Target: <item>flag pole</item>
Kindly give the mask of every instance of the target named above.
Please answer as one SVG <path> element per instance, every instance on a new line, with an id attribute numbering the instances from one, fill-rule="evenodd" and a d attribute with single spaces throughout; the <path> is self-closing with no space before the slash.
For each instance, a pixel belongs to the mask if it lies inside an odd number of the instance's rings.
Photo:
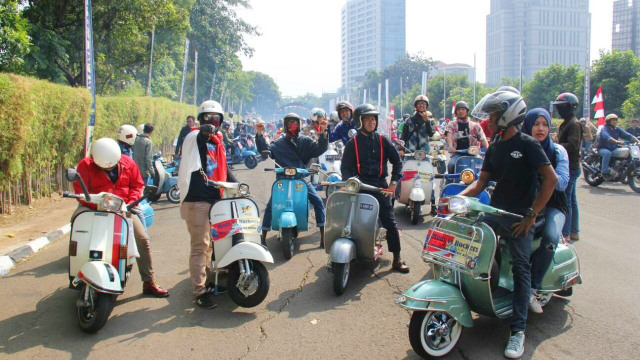
<path id="1" fill-rule="evenodd" d="M 155 24 L 152 28 L 150 40 L 150 54 L 148 70 L 148 74 L 146 92 L 146 96 L 151 96 L 151 89 L 152 73 L 153 53 L 154 49 L 155 29 Z"/>

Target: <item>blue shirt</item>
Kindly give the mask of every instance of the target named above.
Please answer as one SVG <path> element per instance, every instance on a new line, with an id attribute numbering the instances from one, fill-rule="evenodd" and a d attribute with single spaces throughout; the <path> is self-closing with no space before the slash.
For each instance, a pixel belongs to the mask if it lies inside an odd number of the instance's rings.
<path id="1" fill-rule="evenodd" d="M 556 164 L 554 169 L 557 175 L 558 181 L 555 189 L 559 191 L 564 191 L 568 185 L 569 180 L 570 176 L 569 167 L 569 161 L 568 154 L 564 148 L 564 147 L 558 144 L 554 143 L 555 150 Z"/>
<path id="2" fill-rule="evenodd" d="M 617 143 L 609 141 L 609 139 L 613 139 L 618 140 L 621 138 L 628 141 L 633 142 L 635 138 L 630 134 L 621 128 L 617 126 L 613 127 L 605 125 L 600 132 L 600 139 L 598 145 L 598 149 L 604 148 L 612 151 L 616 149 L 619 145 Z"/>
<path id="3" fill-rule="evenodd" d="M 342 140 L 343 144 L 347 145 L 346 144 L 349 140 L 348 131 L 355 128 L 352 120 L 347 124 L 341 122 L 335 127 L 334 131 L 330 133 L 329 139 L 330 143 L 338 140 Z"/>

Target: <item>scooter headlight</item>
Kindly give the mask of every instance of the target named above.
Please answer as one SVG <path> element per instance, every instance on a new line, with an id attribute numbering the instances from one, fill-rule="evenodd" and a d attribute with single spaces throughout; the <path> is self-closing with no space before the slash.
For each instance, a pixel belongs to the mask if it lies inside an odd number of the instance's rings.
<path id="1" fill-rule="evenodd" d="M 297 172 L 296 169 L 297 168 L 285 168 L 284 173 L 287 176 L 295 176 Z"/>
<path id="2" fill-rule="evenodd" d="M 353 178 L 346 181 L 345 187 L 347 191 L 356 193 L 359 192 L 360 186 L 360 181 L 356 179 Z"/>
<path id="3" fill-rule="evenodd" d="M 121 210 L 124 203 L 123 199 L 115 195 L 111 194 L 105 194 L 97 207 L 99 211 L 105 211 L 116 212 Z"/>
<path id="4" fill-rule="evenodd" d="M 238 194 L 241 196 L 248 196 L 249 194 L 249 185 L 245 184 L 246 183 L 242 183 L 238 185 Z"/>
<path id="5" fill-rule="evenodd" d="M 474 156 L 479 154 L 480 152 L 480 148 L 476 146 L 472 146 L 468 148 L 468 154 L 470 155 L 474 155 Z"/>
<path id="6" fill-rule="evenodd" d="M 414 152 L 414 158 L 418 161 L 422 161 L 426 156 L 426 152 L 423 150 L 419 150 Z"/>
<path id="7" fill-rule="evenodd" d="M 475 179 L 475 175 L 473 171 L 468 169 L 464 169 L 466 170 L 463 170 L 460 176 L 461 179 L 463 183 L 467 184 L 467 185 L 472 183 Z"/>
<path id="8" fill-rule="evenodd" d="M 470 208 L 470 204 L 468 200 L 466 198 L 458 196 L 454 196 L 449 199 L 449 203 L 448 207 L 450 212 L 460 214 L 464 214 L 468 212 Z"/>

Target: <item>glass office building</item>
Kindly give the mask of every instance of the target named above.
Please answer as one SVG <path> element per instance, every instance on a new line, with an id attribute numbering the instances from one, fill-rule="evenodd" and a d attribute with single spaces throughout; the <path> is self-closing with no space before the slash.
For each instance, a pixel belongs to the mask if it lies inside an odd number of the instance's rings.
<path id="1" fill-rule="evenodd" d="M 615 50 L 632 50 L 637 57 L 640 53 L 640 24 L 638 23 L 640 19 L 640 0 L 616 0 L 613 4 L 613 17 L 612 40 L 612 48 Z"/>
<path id="2" fill-rule="evenodd" d="M 588 58 L 589 29 L 590 17 L 588 0 L 491 0 L 490 13 L 486 19 L 486 83 L 491 86 L 501 85 L 502 78 L 520 78 L 521 61 L 523 80 L 531 79 L 536 72 L 554 63 L 565 65 L 577 64 L 584 68 Z"/>
<path id="3" fill-rule="evenodd" d="M 341 93 L 346 94 L 355 88 L 364 78 L 366 71 L 372 69 L 379 71 L 392 64 L 400 57 L 404 57 L 406 50 L 406 25 L 406 7 L 405 0 L 348 0 L 341 11 Z"/>

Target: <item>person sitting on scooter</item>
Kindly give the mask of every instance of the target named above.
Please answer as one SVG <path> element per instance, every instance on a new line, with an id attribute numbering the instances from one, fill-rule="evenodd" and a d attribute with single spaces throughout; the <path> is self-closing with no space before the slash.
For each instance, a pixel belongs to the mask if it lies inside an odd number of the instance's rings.
<path id="1" fill-rule="evenodd" d="M 278 139 L 268 144 L 262 134 L 265 128 L 264 122 L 260 121 L 256 126 L 256 145 L 259 152 L 267 150 L 271 152 L 271 156 L 279 166 L 285 167 L 306 168 L 306 164 L 313 158 L 318 157 L 326 151 L 328 147 L 328 140 L 327 121 L 325 117 L 319 121 L 322 132 L 318 134 L 319 137 L 317 142 L 306 136 L 300 135 L 301 119 L 296 113 L 290 113 L 285 116 L 284 120 L 285 136 Z M 314 208 L 316 220 L 316 225 L 320 230 L 320 247 L 324 247 L 324 234 L 325 210 L 324 203 L 311 183 L 309 177 L 302 179 L 307 183 L 308 198 Z M 268 232 L 271 228 L 272 220 L 272 200 L 271 196 L 265 208 L 262 226 L 262 244 L 266 246 L 266 237 Z"/>
<path id="2" fill-rule="evenodd" d="M 488 150 L 489 145 L 485 135 L 480 124 L 474 121 L 469 121 L 468 115 L 469 107 L 465 101 L 460 101 L 456 103 L 454 110 L 456 119 L 448 123 L 445 128 L 446 141 L 451 155 L 448 166 L 448 173 L 451 174 L 455 173 L 455 166 L 457 159 L 463 155 L 455 152 L 458 150 L 465 150 L 472 146 L 483 147 Z"/>
<path id="3" fill-rule="evenodd" d="M 379 113 L 373 105 L 364 104 L 357 107 L 354 113 L 354 122 L 359 131 L 357 135 L 348 141 L 345 146 L 341 167 L 342 178 L 346 180 L 356 176 L 364 183 L 376 187 L 387 188 L 392 195 L 395 190 L 397 183 L 401 177 L 402 163 L 398 152 L 389 138 L 376 132 L 378 124 Z M 409 273 L 409 268 L 400 257 L 401 248 L 398 228 L 393 211 L 393 207 L 389 198 L 379 193 L 370 193 L 379 202 L 379 219 L 387 232 L 387 242 L 389 251 L 393 254 L 392 268 L 402 273 Z M 392 165 L 391 183 L 387 184 L 386 179 L 388 175 L 387 166 L 390 161 Z"/>
<path id="4" fill-rule="evenodd" d="M 336 110 L 341 121 L 330 135 L 329 141 L 332 142 L 341 140 L 345 145 L 349 139 L 348 133 L 350 129 L 355 129 L 352 121 L 353 111 L 353 105 L 349 102 L 345 101 L 341 101 L 336 104 Z"/>
<path id="5" fill-rule="evenodd" d="M 540 144 L 555 170 L 558 180 L 554 191 L 545 209 L 545 223 L 539 248 L 531 255 L 531 296 L 529 306 L 529 310 L 535 313 L 543 313 L 542 305 L 539 301 L 537 292 L 548 269 L 552 262 L 559 239 L 562 235 L 562 230 L 568 210 L 567 200 L 564 191 L 569 183 L 569 159 L 566 150 L 560 145 L 553 142 L 550 135 L 551 123 L 551 117 L 547 110 L 540 108 L 534 108 L 527 113 L 522 128 L 522 132 L 535 138 Z"/>
<path id="6" fill-rule="evenodd" d="M 109 192 L 122 198 L 127 205 L 137 200 L 142 196 L 144 185 L 139 168 L 131 157 L 122 156 L 120 148 L 115 140 L 108 138 L 102 138 L 95 142 L 91 150 L 91 156 L 80 161 L 77 166 L 77 171 L 87 186 L 89 193 L 94 194 L 102 192 Z M 149 238 L 139 217 L 126 214 L 132 220 L 135 240 L 140 256 L 137 260 L 139 273 L 143 282 L 143 293 L 159 297 L 165 297 L 169 295 L 167 290 L 160 287 L 155 280 L 153 271 Z M 71 218 L 84 211 L 96 210 L 96 205 L 78 199 L 79 205 Z M 82 194 L 82 189 L 80 183 L 75 181 L 73 185 L 75 193 Z M 138 213 L 139 209 L 135 207 L 130 213 Z"/>
<path id="7" fill-rule="evenodd" d="M 489 205 L 506 211 L 524 216 L 520 221 L 504 217 L 486 215 L 484 222 L 505 239 L 512 257 L 513 287 L 513 305 L 510 337 L 504 353 L 507 358 L 519 358 L 523 355 L 527 314 L 531 293 L 530 253 L 536 219 L 550 199 L 558 180 L 556 174 L 539 142 L 530 136 L 519 131 L 518 125 L 524 121 L 527 106 L 521 96 L 512 92 L 503 91 L 486 95 L 473 110 L 472 115 L 477 118 L 489 118 L 492 131 L 499 134 L 487 151 L 481 172 L 477 180 L 459 194 L 468 197 L 476 196 L 487 187 L 489 180 L 497 181 Z M 542 176 L 542 184 L 538 181 Z"/>
<path id="8" fill-rule="evenodd" d="M 117 131 L 116 138 L 122 154 L 127 156 L 131 158 L 133 157 L 133 146 L 136 140 L 137 134 L 137 130 L 134 126 L 125 124 L 119 127 Z"/>
<path id="9" fill-rule="evenodd" d="M 598 152 L 602 159 L 601 162 L 601 172 L 604 179 L 609 181 L 610 175 L 609 163 L 612 155 L 616 155 L 621 152 L 620 145 L 623 145 L 625 139 L 629 142 L 635 143 L 640 141 L 632 135 L 621 128 L 617 126 L 618 120 L 618 116 L 615 114 L 608 114 L 605 119 L 605 125 L 600 132 L 598 146 Z"/>
<path id="10" fill-rule="evenodd" d="M 203 308 L 211 309 L 217 306 L 214 302 L 206 288 L 207 276 L 207 268 L 211 262 L 213 246 L 211 242 L 209 213 L 213 204 L 221 199 L 222 191 L 207 182 L 212 181 L 237 182 L 236 178 L 227 167 L 226 154 L 221 134 L 218 129 L 224 118 L 223 109 L 217 101 L 207 100 L 201 104 L 199 108 L 198 119 L 202 125 L 191 132 L 185 139 L 182 150 L 182 158 L 178 174 L 178 186 L 180 190 L 180 199 L 181 203 L 180 214 L 185 221 L 190 235 L 190 246 L 189 269 L 193 292 L 197 305 Z"/>
<path id="11" fill-rule="evenodd" d="M 230 125 L 227 121 L 223 121 L 221 127 L 220 133 L 222 134 L 223 139 L 223 143 L 225 147 L 225 149 L 230 153 L 228 154 L 233 155 L 234 144 L 230 139 L 229 133 L 230 131 Z"/>
<path id="12" fill-rule="evenodd" d="M 407 151 L 412 152 L 419 150 L 424 150 L 428 155 L 430 152 L 429 139 L 434 135 L 434 131 L 427 113 L 427 110 L 429 106 L 429 100 L 427 96 L 423 95 L 418 95 L 414 101 L 415 114 L 405 122 L 400 138 L 404 143 L 404 147 Z M 404 151 L 402 148 L 399 152 L 400 156 L 404 156 Z"/>

